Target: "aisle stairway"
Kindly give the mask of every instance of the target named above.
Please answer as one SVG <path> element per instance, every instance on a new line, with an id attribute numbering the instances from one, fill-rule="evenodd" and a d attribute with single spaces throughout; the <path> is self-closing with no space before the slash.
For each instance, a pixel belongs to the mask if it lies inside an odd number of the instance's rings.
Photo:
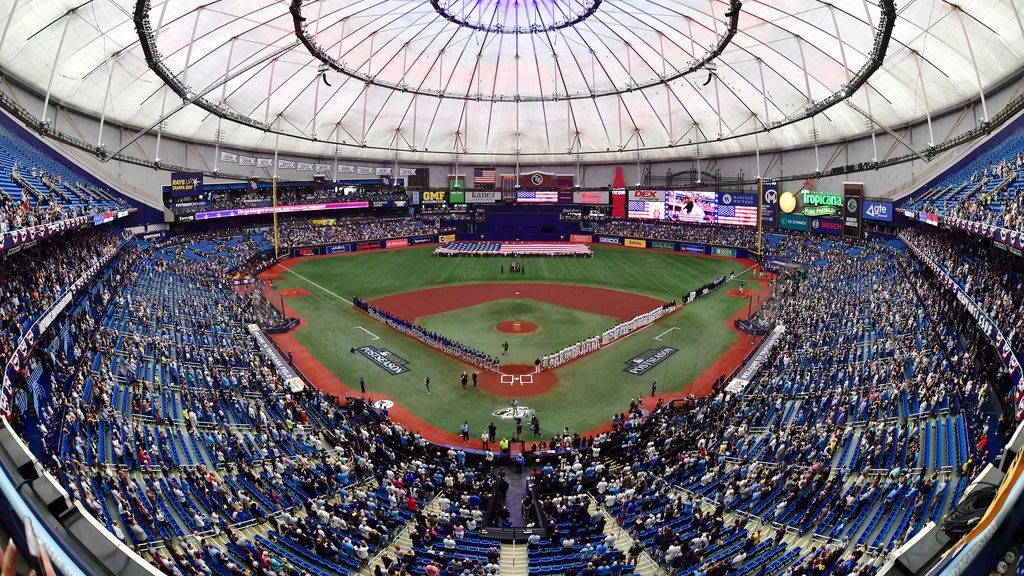
<path id="1" fill-rule="evenodd" d="M 625 553 L 632 547 L 635 541 L 627 532 L 618 525 L 615 519 L 604 508 L 599 506 L 594 498 L 590 496 L 590 504 L 587 511 L 592 515 L 603 514 L 605 518 L 605 533 L 615 536 L 615 547 Z M 634 572 L 638 576 L 655 576 L 667 574 L 665 570 L 657 563 L 646 548 L 643 549 Z"/>
<path id="2" fill-rule="evenodd" d="M 528 557 L 527 546 L 525 542 L 513 544 L 505 543 L 501 547 L 500 572 L 501 576 L 528 576 Z"/>

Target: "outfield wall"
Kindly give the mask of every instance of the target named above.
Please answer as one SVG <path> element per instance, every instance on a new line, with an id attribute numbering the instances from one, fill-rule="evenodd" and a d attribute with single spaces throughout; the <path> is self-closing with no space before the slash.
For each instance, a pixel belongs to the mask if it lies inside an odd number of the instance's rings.
<path id="1" fill-rule="evenodd" d="M 573 234 L 567 239 L 571 242 L 649 249 L 750 260 L 757 260 L 757 254 L 751 250 L 732 246 L 665 240 L 649 239 L 599 234 Z M 456 240 L 476 241 L 480 239 L 475 234 L 443 234 L 414 236 L 388 239 L 301 246 L 288 248 L 287 257 L 292 258 L 372 251 L 448 242 Z"/>

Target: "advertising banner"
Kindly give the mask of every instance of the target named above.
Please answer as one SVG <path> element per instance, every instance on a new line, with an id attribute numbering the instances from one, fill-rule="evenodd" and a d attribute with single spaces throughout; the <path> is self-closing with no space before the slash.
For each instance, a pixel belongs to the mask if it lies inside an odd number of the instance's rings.
<path id="1" fill-rule="evenodd" d="M 380 241 L 364 241 L 356 244 L 356 250 L 358 251 L 375 250 L 381 248 L 381 244 Z"/>
<path id="2" fill-rule="evenodd" d="M 806 232 L 808 231 L 808 220 L 805 216 L 797 214 L 787 214 L 783 213 L 779 215 L 779 227 L 790 230 Z"/>
<path id="3" fill-rule="evenodd" d="M 502 197 L 502 191 L 466 191 L 464 194 L 464 199 L 466 203 L 497 203 L 501 201 Z"/>
<path id="4" fill-rule="evenodd" d="M 811 233 L 835 236 L 843 235 L 844 229 L 843 220 L 841 219 L 818 217 L 813 217 L 809 219 Z"/>
<path id="5" fill-rule="evenodd" d="M 676 246 L 674 242 L 665 241 L 659 240 L 652 240 L 650 244 L 652 249 L 657 249 L 671 251 L 676 251 Z"/>
<path id="6" fill-rule="evenodd" d="M 439 235 L 438 240 L 439 243 L 444 244 L 456 241 L 456 234 L 445 234 L 443 235 Z"/>
<path id="7" fill-rule="evenodd" d="M 706 254 L 706 246 L 697 244 L 682 243 L 680 246 L 682 251 L 687 253 L 694 254 Z"/>
<path id="8" fill-rule="evenodd" d="M 624 241 L 624 245 L 628 247 L 641 248 L 647 248 L 646 240 L 641 239 L 627 238 Z"/>
<path id="9" fill-rule="evenodd" d="M 773 181 L 765 181 L 761 180 L 761 216 L 762 226 L 770 227 L 774 227 L 778 226 L 778 183 Z"/>
<path id="10" fill-rule="evenodd" d="M 864 187 L 862 183 L 844 182 L 844 193 L 842 217 L 842 234 L 844 237 L 863 238 L 863 214 L 862 207 Z"/>
<path id="11" fill-rule="evenodd" d="M 424 236 L 422 237 L 415 237 L 409 239 L 409 243 L 415 245 L 420 244 L 431 243 L 435 241 L 433 236 Z"/>
<path id="12" fill-rule="evenodd" d="M 325 252 L 328 254 L 334 254 L 341 253 L 350 252 L 352 248 L 352 244 L 343 244 L 339 245 L 335 245 L 327 246 Z"/>
<path id="13" fill-rule="evenodd" d="M 736 248 L 715 246 L 711 246 L 711 255 L 733 258 L 737 258 L 737 253 Z"/>
<path id="14" fill-rule="evenodd" d="M 757 227 L 758 210 L 757 206 L 758 198 L 756 194 L 734 193 L 723 192 L 718 194 L 718 205 L 715 219 L 718 224 Z"/>
<path id="15" fill-rule="evenodd" d="M 611 191 L 612 205 L 612 218 L 627 218 L 627 197 L 625 189 L 616 189 Z"/>
<path id="16" fill-rule="evenodd" d="M 385 244 L 385 248 L 391 248 L 404 247 L 409 245 L 409 241 L 406 237 L 401 239 L 392 239 L 386 240 Z"/>
<path id="17" fill-rule="evenodd" d="M 617 237 L 603 236 L 597 236 L 597 242 L 607 244 L 621 245 L 621 239 Z"/>
<path id="18" fill-rule="evenodd" d="M 302 248 L 296 248 L 292 250 L 293 257 L 298 257 L 315 256 L 321 254 L 321 247 L 306 247 Z"/>
<path id="19" fill-rule="evenodd" d="M 589 244 L 592 240 L 592 236 L 588 234 L 571 234 L 570 237 L 570 242 L 577 243 L 584 243 Z"/>
<path id="20" fill-rule="evenodd" d="M 449 191 L 449 203 L 458 204 L 465 203 L 465 194 L 464 190 L 460 189 L 453 189 Z"/>
<path id="21" fill-rule="evenodd" d="M 518 184 L 519 188 L 530 189 L 551 189 L 556 190 L 563 189 L 568 190 L 572 188 L 574 183 L 574 176 L 571 174 L 555 174 L 537 171 L 524 173 L 518 178 Z"/>
<path id="22" fill-rule="evenodd" d="M 366 201 L 358 201 L 354 202 L 342 202 L 278 206 L 277 213 L 287 213 L 328 210 L 368 208 L 370 203 Z M 271 214 L 275 211 L 273 206 L 244 208 L 202 212 L 195 214 L 195 220 L 205 220 L 230 217 Z"/>
<path id="23" fill-rule="evenodd" d="M 170 198 L 178 198 L 196 196 L 203 194 L 203 174 L 198 172 L 171 172 Z"/>
<path id="24" fill-rule="evenodd" d="M 420 200 L 422 204 L 442 204 L 447 202 L 447 191 L 443 190 L 425 190 L 420 193 Z"/>
<path id="25" fill-rule="evenodd" d="M 866 219 L 888 222 L 892 222 L 894 212 L 893 203 L 889 202 L 867 201 L 863 201 L 863 218 Z"/>
<path id="26" fill-rule="evenodd" d="M 573 197 L 572 202 L 576 204 L 593 205 L 605 205 L 609 204 L 609 191 L 606 190 L 602 191 L 577 191 L 573 192 Z"/>
<path id="27" fill-rule="evenodd" d="M 659 202 L 664 202 L 666 199 L 666 191 L 662 190 L 628 190 L 628 200 L 631 201 Z"/>

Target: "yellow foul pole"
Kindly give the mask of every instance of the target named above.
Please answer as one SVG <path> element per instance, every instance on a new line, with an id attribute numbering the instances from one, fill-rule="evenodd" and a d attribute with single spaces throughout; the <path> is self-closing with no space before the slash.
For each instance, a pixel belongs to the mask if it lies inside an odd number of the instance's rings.
<path id="1" fill-rule="evenodd" d="M 758 195 L 757 228 L 757 247 L 758 259 L 761 260 L 762 250 L 762 220 L 763 200 L 764 196 L 763 187 L 764 180 L 761 178 L 758 179 Z"/>
<path id="2" fill-rule="evenodd" d="M 275 175 L 272 180 L 272 192 L 273 214 L 273 226 L 275 259 L 279 258 L 279 233 L 278 228 L 277 195 L 277 176 Z"/>

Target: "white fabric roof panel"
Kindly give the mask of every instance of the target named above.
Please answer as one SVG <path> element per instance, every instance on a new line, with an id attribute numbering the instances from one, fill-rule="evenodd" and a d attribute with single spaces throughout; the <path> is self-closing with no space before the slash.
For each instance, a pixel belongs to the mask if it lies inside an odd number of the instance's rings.
<path id="1" fill-rule="evenodd" d="M 204 98 L 228 111 L 281 130 L 281 151 L 314 155 L 330 154 L 336 139 L 347 157 L 391 159 L 396 148 L 404 160 L 444 160 L 455 151 L 465 160 L 511 162 L 517 151 L 528 161 L 632 159 L 639 147 L 645 160 L 695 155 L 698 142 L 703 156 L 753 151 L 755 130 L 802 116 L 806 107 L 841 91 L 868 60 L 881 14 L 878 3 L 861 0 L 744 0 L 736 35 L 717 59 L 713 76 L 704 68 L 666 82 L 706 55 L 728 30 L 729 2 L 711 0 L 310 0 L 300 6 L 309 40 L 352 76 L 328 70 L 297 38 L 289 2 L 272 0 L 152 0 L 147 12 L 160 62 L 179 82 L 198 92 L 214 87 Z M 880 125 L 898 125 L 976 95 L 978 79 L 987 87 L 1016 72 L 1024 62 L 1024 25 L 1012 0 L 966 3 L 961 12 L 943 0 L 911 0 L 900 6 L 884 64 L 855 95 L 814 118 L 779 127 L 757 136 L 761 149 L 807 144 L 816 135 L 821 142 L 862 134 L 870 124 L 857 109 L 868 111 Z M 136 5 L 133 0 L 21 0 L 0 0 L 0 18 L 11 20 L 0 50 L 2 69 L 44 92 L 50 86 L 52 99 L 136 128 L 155 124 L 182 102 L 147 65 L 133 18 Z M 215 141 L 218 119 L 193 104 L 165 119 L 165 133 L 199 141 Z M 221 141 L 233 149 L 273 149 L 275 135 L 225 119 Z"/>

